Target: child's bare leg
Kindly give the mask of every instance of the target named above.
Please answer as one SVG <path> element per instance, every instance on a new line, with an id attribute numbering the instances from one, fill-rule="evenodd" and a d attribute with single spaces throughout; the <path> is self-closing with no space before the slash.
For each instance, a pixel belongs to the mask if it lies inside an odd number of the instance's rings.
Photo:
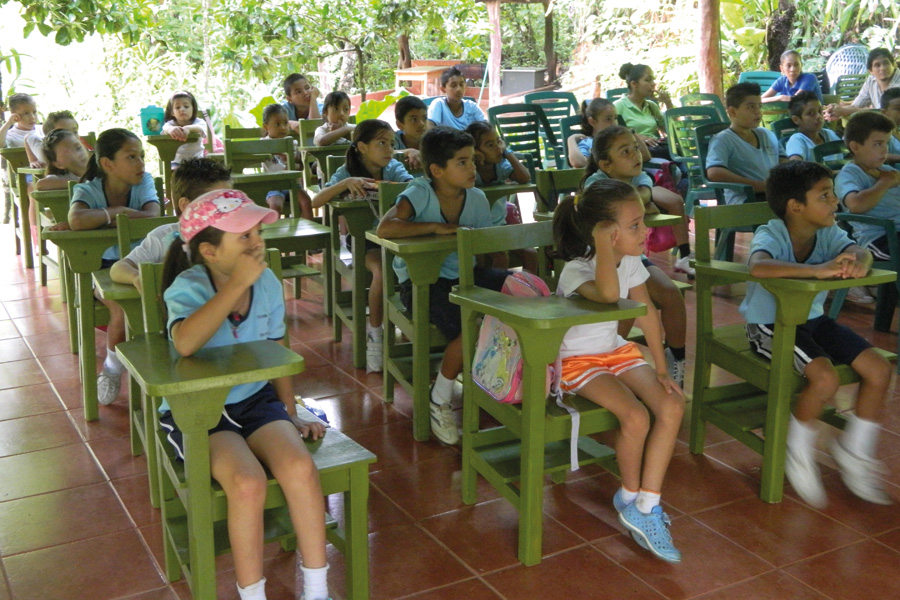
<path id="1" fill-rule="evenodd" d="M 856 410 L 857 417 L 870 421 L 878 422 L 882 421 L 882 414 L 884 407 L 884 402 L 891 379 L 892 373 L 892 367 L 888 361 L 871 349 L 867 349 L 858 355 L 856 359 L 851 363 L 851 367 L 860 375 L 861 380 L 857 397 Z"/>
<path id="2" fill-rule="evenodd" d="M 109 311 L 109 321 L 107 327 L 107 351 L 115 351 L 116 345 L 125 341 L 125 316 L 123 310 L 116 302 L 101 300 Z"/>
<path id="3" fill-rule="evenodd" d="M 366 269 L 372 273 L 372 281 L 370 286 L 368 295 L 369 317 L 369 322 L 372 328 L 381 328 L 383 320 L 383 279 L 381 253 L 377 248 L 366 251 L 365 260 Z M 357 240 L 357 243 L 363 243 L 363 240 Z"/>
<path id="4" fill-rule="evenodd" d="M 536 275 L 538 271 L 538 258 L 537 251 L 532 248 L 525 248 L 511 251 L 517 255 L 523 267 L 523 269 Z"/>
<path id="5" fill-rule="evenodd" d="M 239 434 L 229 431 L 220 431 L 209 436 L 211 475 L 222 486 L 228 501 L 228 530 L 234 561 L 237 584 L 244 588 L 263 579 L 263 511 L 266 497 L 267 479 L 264 469 L 246 442 Z"/>
<path id="6" fill-rule="evenodd" d="M 650 277 L 646 282 L 647 289 L 655 305 L 659 308 L 660 316 L 665 335 L 665 341 L 669 347 L 681 349 L 685 347 L 687 321 L 685 304 L 683 296 L 666 273 L 656 266 L 648 266 Z"/>
<path id="7" fill-rule="evenodd" d="M 446 345 L 439 373 L 448 379 L 453 380 L 463 371 L 462 344 L 462 337 L 459 335 Z"/>
<path id="8" fill-rule="evenodd" d="M 622 478 L 622 487 L 636 492 L 641 486 L 641 467 L 645 443 L 650 426 L 649 416 L 647 410 L 629 389 L 613 375 L 598 375 L 578 390 L 578 394 L 605 408 L 614 414 L 619 421 L 620 427 L 615 443 L 616 459 Z"/>
<path id="9" fill-rule="evenodd" d="M 311 568 L 325 567 L 326 563 L 324 513 L 324 502 L 316 467 L 299 433 L 290 421 L 275 421 L 260 428 L 247 439 L 247 443 L 253 452 L 270 470 L 285 494 L 304 567 Z"/>
<path id="10" fill-rule="evenodd" d="M 684 200 L 680 195 L 665 188 L 656 186 L 652 188 L 651 193 L 653 203 L 656 204 L 664 213 L 672 215 L 685 216 L 685 207 Z M 673 230 L 677 245 L 681 246 L 689 243 L 688 224 L 684 219 L 678 224 L 673 226 Z"/>
<path id="11" fill-rule="evenodd" d="M 304 188 L 298 188 L 298 202 L 300 210 L 300 216 L 305 219 L 312 220 L 314 217 L 312 206 L 312 201 L 309 195 Z"/>
<path id="12" fill-rule="evenodd" d="M 678 432 L 680 428 L 684 411 L 684 400 L 681 395 L 667 391 L 659 382 L 652 368 L 646 364 L 620 374 L 619 379 L 639 398 L 644 402 L 653 414 L 655 419 L 648 436 L 644 450 L 644 462 L 640 482 L 640 488 L 660 494 L 668 466 L 672 456 Z"/>
<path id="13" fill-rule="evenodd" d="M 266 202 L 269 208 L 277 212 L 280 217 L 283 213 L 283 209 L 285 198 L 282 194 L 271 194 L 266 197 Z"/>
<path id="14" fill-rule="evenodd" d="M 817 357 L 805 366 L 804 372 L 807 382 L 804 388 L 797 396 L 793 413 L 796 419 L 803 423 L 808 423 L 817 418 L 821 415 L 825 404 L 833 398 L 839 386 L 839 380 L 837 372 L 829 359 L 824 357 Z"/>

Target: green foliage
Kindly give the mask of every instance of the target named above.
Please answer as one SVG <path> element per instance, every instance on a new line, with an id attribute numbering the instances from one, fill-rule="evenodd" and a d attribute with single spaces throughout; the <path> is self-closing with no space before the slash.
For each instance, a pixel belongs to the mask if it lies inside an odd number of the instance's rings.
<path id="1" fill-rule="evenodd" d="M 356 117 L 358 123 L 369 119 L 373 119 L 378 117 L 390 106 L 403 97 L 411 94 L 404 89 L 396 95 L 387 95 L 383 100 L 367 100 L 361 104 Z"/>

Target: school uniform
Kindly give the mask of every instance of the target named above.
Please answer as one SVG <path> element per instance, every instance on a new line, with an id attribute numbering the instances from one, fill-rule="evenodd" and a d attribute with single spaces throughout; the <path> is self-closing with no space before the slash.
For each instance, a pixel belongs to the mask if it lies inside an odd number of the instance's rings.
<path id="1" fill-rule="evenodd" d="M 759 126 L 753 130 L 758 142 L 758 148 L 744 140 L 729 127 L 711 138 L 706 163 L 707 170 L 712 167 L 723 167 L 736 174 L 750 179 L 762 181 L 767 179 L 770 171 L 785 155 L 773 132 Z M 745 194 L 726 189 L 724 193 L 726 204 L 740 204 L 747 201 Z"/>
<path id="2" fill-rule="evenodd" d="M 431 102 L 428 108 L 427 115 L 427 119 L 438 125 L 442 125 L 461 130 L 465 130 L 471 123 L 478 121 L 487 121 L 486 117 L 478 105 L 474 101 L 462 99 L 463 111 L 462 115 L 458 117 L 454 115 L 449 106 L 446 97 L 441 97 Z"/>
<path id="3" fill-rule="evenodd" d="M 804 134 L 799 131 L 791 136 L 786 144 L 786 155 L 789 157 L 797 155 L 806 161 L 815 162 L 814 152 L 815 142 Z M 840 136 L 830 129 L 824 127 L 820 133 L 824 143 L 841 140 Z M 844 157 L 840 154 L 825 156 L 825 160 L 840 160 Z"/>
<path id="4" fill-rule="evenodd" d="M 835 178 L 835 193 L 842 204 L 849 193 L 864 191 L 874 186 L 877 179 L 867 173 L 853 161 L 844 166 Z M 859 245 L 868 249 L 880 259 L 888 260 L 885 230 L 880 226 L 864 223 L 851 222 L 854 237 Z M 870 216 L 891 220 L 900 227 L 900 187 L 892 187 L 885 192 L 878 204 L 863 214 Z M 889 165 L 884 165 L 878 170 L 883 171 L 894 170 Z"/>

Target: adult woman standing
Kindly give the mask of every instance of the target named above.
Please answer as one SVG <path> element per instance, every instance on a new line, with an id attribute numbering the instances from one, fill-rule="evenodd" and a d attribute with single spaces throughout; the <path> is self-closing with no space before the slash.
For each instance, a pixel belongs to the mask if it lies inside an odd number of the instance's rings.
<path id="1" fill-rule="evenodd" d="M 824 112 L 827 120 L 831 121 L 850 116 L 858 111 L 870 108 L 879 108 L 881 97 L 884 91 L 892 87 L 900 87 L 900 71 L 896 67 L 896 60 L 886 48 L 876 48 L 869 52 L 867 60 L 867 69 L 870 75 L 865 81 L 858 95 L 849 105 L 843 104 L 832 104 L 826 107 Z"/>
<path id="2" fill-rule="evenodd" d="M 647 65 L 626 63 L 620 69 L 620 77 L 625 80 L 629 92 L 614 103 L 618 113 L 625 122 L 626 126 L 633 129 L 637 138 L 645 143 L 653 157 L 671 160 L 665 136 L 665 121 L 659 107 L 660 101 L 668 108 L 672 108 L 671 98 L 666 91 L 657 91 L 654 73 Z"/>

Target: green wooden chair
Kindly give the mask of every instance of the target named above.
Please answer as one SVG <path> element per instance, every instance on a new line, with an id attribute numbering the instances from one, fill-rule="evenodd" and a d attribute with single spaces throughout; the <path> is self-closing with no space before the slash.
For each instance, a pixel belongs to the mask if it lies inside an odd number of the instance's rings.
<path id="1" fill-rule="evenodd" d="M 575 194 L 581 187 L 581 183 L 586 169 L 580 168 L 568 168 L 566 169 L 553 169 L 549 170 L 537 169 L 535 173 L 535 182 L 537 189 L 535 196 L 536 203 L 535 210 L 535 220 L 543 220 L 552 219 L 552 214 L 560 200 L 569 195 Z"/>
<path id="2" fill-rule="evenodd" d="M 728 123 L 709 123 L 695 128 L 694 135 L 699 157 L 704 186 L 714 191 L 718 206 L 725 205 L 724 190 L 730 190 L 745 194 L 748 203 L 756 201 L 756 196 L 751 186 L 742 184 L 718 182 L 710 182 L 706 176 L 706 159 L 711 138 L 716 134 L 729 127 Z M 733 259 L 735 235 L 738 231 L 753 231 L 747 223 L 742 226 L 716 230 L 716 257 L 729 261 Z"/>
<path id="3" fill-rule="evenodd" d="M 770 88 L 773 83 L 777 80 L 780 75 L 780 72 L 774 71 L 745 71 L 739 74 L 739 83 L 757 83 L 760 87 L 762 92 L 764 92 Z"/>
<path id="4" fill-rule="evenodd" d="M 295 169 L 295 157 L 294 142 L 292 136 L 280 139 L 271 139 L 225 140 L 225 162 L 234 172 L 233 179 L 235 188 L 245 192 L 255 203 L 266 207 L 266 195 L 273 190 L 288 190 L 290 197 L 287 208 L 287 216 L 298 217 L 300 214 L 298 192 L 298 181 L 302 176 L 302 172 Z M 282 154 L 286 156 L 288 169 L 280 172 L 243 174 L 243 170 L 248 167 L 259 168 L 262 162 L 274 154 Z"/>
<path id="5" fill-rule="evenodd" d="M 607 90 L 605 93 L 606 98 L 611 101 L 615 101 L 625 96 L 629 93 L 630 89 L 626 87 L 624 88 L 615 88 Z"/>
<path id="6" fill-rule="evenodd" d="M 323 183 L 326 184 L 331 180 L 331 178 L 338 169 L 346 164 L 346 155 L 329 155 L 326 159 L 323 172 Z"/>
<path id="7" fill-rule="evenodd" d="M 707 187 L 705 175 L 701 167 L 699 152 L 694 131 L 700 125 L 711 123 L 728 123 L 727 119 L 722 121 L 714 107 L 701 105 L 672 108 L 665 112 L 668 147 L 673 160 L 683 166 L 687 173 L 688 187 L 685 197 L 685 205 L 688 216 L 692 215 L 694 209 L 701 201 L 715 198 L 715 192 Z"/>
<path id="8" fill-rule="evenodd" d="M 545 396 L 546 365 L 555 361 L 564 335 L 570 326 L 636 317 L 646 313 L 643 305 L 627 300 L 611 305 L 598 304 L 584 299 L 554 296 L 531 298 L 527 301 L 475 286 L 471 265 L 478 254 L 521 248 L 541 248 L 552 244 L 552 222 L 537 223 L 461 231 L 457 234 L 460 263 L 460 284 L 450 297 L 462 310 L 464 366 L 463 453 L 462 496 L 467 505 L 476 503 L 476 475 L 481 475 L 519 511 L 518 559 L 527 566 L 541 562 L 543 478 L 549 473 L 555 482 L 562 482 L 571 463 L 571 415 Z M 523 357 L 522 387 L 524 391 L 522 405 L 502 404 L 490 397 L 472 381 L 471 371 L 480 315 L 494 315 L 516 331 Z M 613 451 L 587 435 L 616 428 L 619 422 L 610 412 L 582 398 L 570 395 L 566 401 L 580 413 L 576 459 L 579 465 L 599 464 L 616 473 Z M 500 425 L 485 427 L 480 425 L 483 411 Z"/>
<path id="9" fill-rule="evenodd" d="M 701 106 L 710 106 L 715 109 L 720 121 L 725 122 L 729 121 L 724 105 L 720 96 L 712 93 L 693 93 L 684 95 L 679 98 L 680 107 Z"/>
<path id="10" fill-rule="evenodd" d="M 561 120 L 571 116 L 578 116 L 580 110 L 575 96 L 572 92 L 551 91 L 528 93 L 523 98 L 524 103 L 540 105 L 556 137 L 561 140 L 564 148 L 566 139 L 561 129 Z"/>
<path id="11" fill-rule="evenodd" d="M 562 168 L 564 152 L 559 145 L 555 134 L 540 105 L 528 104 L 508 104 L 488 108 L 488 117 L 491 123 L 498 127 L 501 137 L 509 149 L 518 154 L 530 155 L 535 167 L 551 167 Z"/>
<path id="12" fill-rule="evenodd" d="M 186 141 L 177 140 L 167 135 L 153 135 L 145 137 L 148 143 L 157 149 L 159 160 L 159 172 L 162 176 L 164 181 L 164 192 L 170 197 L 173 195 L 172 186 L 173 171 L 171 167 L 171 163 L 175 158 L 177 151 L 183 144 L 197 140 L 199 136 L 195 133 L 191 133 L 188 137 Z M 174 214 L 174 203 L 177 199 L 171 198 L 172 202 L 161 205 L 167 214 Z M 159 194 L 161 199 L 165 196 Z"/>
<path id="13" fill-rule="evenodd" d="M 228 140 L 251 139 L 259 139 L 265 135 L 265 134 L 261 127 L 233 127 L 226 124 L 225 127 L 224 139 Z"/>
<path id="14" fill-rule="evenodd" d="M 59 189 L 61 190 L 33 191 L 30 198 L 36 205 L 36 213 L 38 220 L 37 234 L 38 238 L 38 252 L 40 280 L 42 286 L 46 286 L 48 279 L 48 268 L 59 274 L 63 273 L 59 266 L 59 257 L 54 257 L 48 253 L 46 240 L 43 234 L 43 228 L 52 226 L 58 223 L 66 222 L 69 205 L 69 193 L 67 189 Z M 65 302 L 65 286 L 62 282 L 63 299 Z"/>
<path id="15" fill-rule="evenodd" d="M 789 102 L 777 101 L 764 103 L 761 105 L 762 121 L 762 126 L 771 130 L 774 122 L 790 117 L 789 106 Z"/>
<path id="16" fill-rule="evenodd" d="M 763 456 L 760 497 L 767 502 L 780 502 L 782 498 L 787 430 L 792 399 L 803 387 L 805 380 L 793 367 L 793 354 L 796 326 L 806 322 L 813 299 L 819 292 L 894 281 L 897 273 L 874 270 L 865 278 L 844 280 L 779 279 L 755 279 L 745 264 L 713 260 L 708 241 L 710 231 L 765 223 L 774 216 L 766 202 L 699 208 L 695 214 L 696 245 L 695 284 L 697 311 L 696 356 L 691 420 L 690 451 L 696 455 L 703 452 L 707 422 L 711 423 Z M 714 322 L 713 294 L 715 288 L 756 280 L 776 297 L 777 309 L 771 362 L 751 352 L 743 323 L 722 325 Z M 714 365 L 742 379 L 740 383 L 714 384 L 710 376 Z M 850 366 L 837 366 L 842 385 L 858 380 Z M 839 427 L 844 419 L 834 412 L 827 412 L 822 420 Z"/>
<path id="17" fill-rule="evenodd" d="M 19 174 L 20 169 L 28 168 L 29 164 L 25 148 L 0 148 L 0 154 L 6 161 L 9 185 L 12 195 L 13 204 L 11 217 L 13 221 L 16 255 L 22 254 L 26 268 L 34 268 L 34 262 L 32 250 L 31 229 L 29 210 L 29 198 L 27 193 L 24 174 Z"/>
<path id="18" fill-rule="evenodd" d="M 160 295 L 161 265 L 141 264 L 146 333 L 116 347 L 125 365 L 151 401 L 146 409 L 151 421 L 147 432 L 157 450 L 166 578 L 173 582 L 184 575 L 196 600 L 217 598 L 215 556 L 229 551 L 227 531 L 227 501 L 221 488 L 210 476 L 208 430 L 219 420 L 226 395 L 233 385 L 296 374 L 304 369 L 303 359 L 279 342 L 264 341 L 235 345 L 226 352 L 215 349 L 202 350 L 190 357 L 180 357 L 162 332 L 165 326 Z M 323 494 L 343 494 L 343 528 L 328 516 L 327 538 L 345 557 L 348 598 L 368 599 L 368 550 L 367 525 L 368 465 L 375 461 L 375 456 L 339 432 L 331 428 L 321 440 L 307 443 L 319 472 Z M 294 551 L 296 540 L 280 486 L 270 477 L 265 510 L 265 540 L 279 541 L 285 550 Z M 185 462 L 178 461 L 158 422 L 160 397 L 167 397 L 174 419 L 184 434 Z M 270 260 L 278 263 L 278 255 L 270 255 Z"/>
<path id="19" fill-rule="evenodd" d="M 834 85 L 834 93 L 839 97 L 841 102 L 851 102 L 857 97 L 864 83 L 868 77 L 868 73 L 859 73 L 855 74 L 839 75 Z"/>

